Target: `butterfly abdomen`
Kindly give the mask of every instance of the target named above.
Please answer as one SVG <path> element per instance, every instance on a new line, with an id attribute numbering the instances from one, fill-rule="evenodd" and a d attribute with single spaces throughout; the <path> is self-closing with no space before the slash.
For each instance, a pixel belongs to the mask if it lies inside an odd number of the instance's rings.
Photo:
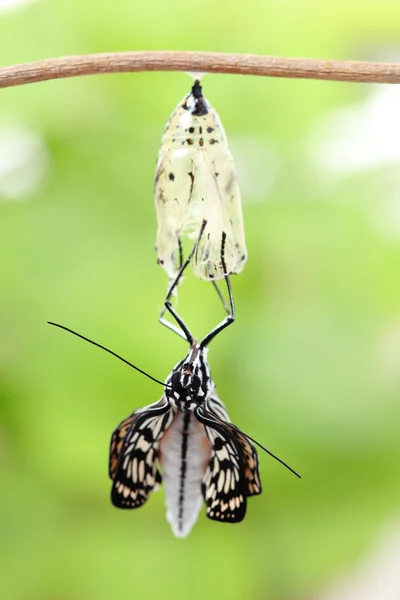
<path id="1" fill-rule="evenodd" d="M 201 489 L 201 484 L 209 462 L 211 453 L 210 445 L 203 426 L 196 421 L 192 412 L 183 413 L 178 412 L 173 422 L 166 433 L 160 445 L 160 453 L 159 457 L 162 468 L 165 488 L 165 499 L 167 510 L 167 519 L 171 526 L 174 533 L 177 537 L 186 537 L 196 521 L 203 501 Z"/>

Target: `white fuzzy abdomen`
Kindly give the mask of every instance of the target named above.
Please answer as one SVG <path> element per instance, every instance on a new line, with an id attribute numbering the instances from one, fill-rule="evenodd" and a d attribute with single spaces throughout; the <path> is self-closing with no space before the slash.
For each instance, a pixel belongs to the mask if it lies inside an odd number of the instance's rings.
<path id="1" fill-rule="evenodd" d="M 178 537 L 186 537 L 197 519 L 202 502 L 201 484 L 210 459 L 211 448 L 203 426 L 197 421 L 192 412 L 186 413 L 178 412 L 173 422 L 162 439 L 159 451 L 159 458 L 162 468 L 163 480 L 165 488 L 165 499 L 167 510 L 167 519 L 171 526 L 174 534 Z"/>

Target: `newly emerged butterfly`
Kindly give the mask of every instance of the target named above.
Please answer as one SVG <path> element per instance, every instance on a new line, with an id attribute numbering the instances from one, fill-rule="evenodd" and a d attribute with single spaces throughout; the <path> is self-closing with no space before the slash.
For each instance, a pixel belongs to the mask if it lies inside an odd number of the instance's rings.
<path id="1" fill-rule="evenodd" d="M 190 353 L 172 372 L 166 383 L 170 382 L 171 388 L 167 387 L 161 400 L 157 403 L 135 412 L 122 422 L 113 433 L 110 450 L 110 476 L 113 481 L 111 498 L 114 505 L 120 508 L 137 508 L 147 500 L 149 492 L 157 488 L 162 478 L 164 483 L 167 512 L 167 518 L 176 537 L 184 537 L 189 533 L 198 516 L 203 500 L 206 504 L 208 517 L 215 520 L 234 523 L 242 520 L 245 516 L 247 497 L 261 493 L 257 453 L 248 439 L 231 424 L 224 406 L 214 390 L 207 399 L 193 392 L 194 373 L 209 366 L 200 353 L 195 361 L 192 355 L 200 350 L 195 341 Z M 180 377 L 181 383 L 175 386 L 171 383 L 174 376 Z M 214 386 L 209 378 L 202 387 Z M 182 377 L 187 377 L 188 386 L 183 385 Z M 182 371 L 182 364 L 189 365 L 185 367 L 186 373 Z M 159 464 L 162 471 L 162 477 L 157 468 Z M 188 374 L 189 368 L 193 373 L 193 378 Z"/>
<path id="2" fill-rule="evenodd" d="M 165 307 L 176 321 L 178 327 L 162 318 L 164 324 L 187 340 L 190 346 L 187 356 L 176 365 L 164 383 L 152 377 L 134 365 L 108 349 L 63 326 L 51 323 L 74 334 L 107 351 L 158 383 L 164 386 L 164 393 L 158 402 L 137 410 L 121 422 L 112 435 L 110 450 L 109 473 L 112 483 L 111 501 L 114 505 L 123 509 L 131 509 L 143 506 L 151 491 L 155 491 L 163 479 L 165 487 L 167 518 L 175 535 L 180 538 L 188 535 L 198 516 L 203 500 L 206 505 L 206 514 L 212 520 L 234 523 L 242 521 L 246 513 L 247 498 L 262 493 L 257 453 L 252 441 L 298 476 L 288 465 L 231 423 L 225 408 L 216 393 L 207 358 L 208 345 L 214 337 L 234 321 L 234 304 L 229 278 L 225 276 L 229 297 L 230 310 L 226 318 L 198 343 L 169 301 L 174 289 L 196 250 L 196 245 L 171 288 L 165 302 Z"/>
<path id="3" fill-rule="evenodd" d="M 204 280 L 224 279 L 225 275 L 242 272 L 247 256 L 240 194 L 234 161 L 228 148 L 226 136 L 221 122 L 217 114 L 202 94 L 200 83 L 196 80 L 190 93 L 179 104 L 171 116 L 164 131 L 156 169 L 154 192 L 158 225 L 156 247 L 159 263 L 165 270 L 171 280 L 176 277 L 182 265 L 182 241 L 185 236 L 197 241 L 202 223 L 207 220 L 207 225 L 198 245 L 197 251 L 193 259 L 193 269 L 196 276 Z M 226 274 L 220 260 L 222 232 L 226 235 L 225 252 Z"/>

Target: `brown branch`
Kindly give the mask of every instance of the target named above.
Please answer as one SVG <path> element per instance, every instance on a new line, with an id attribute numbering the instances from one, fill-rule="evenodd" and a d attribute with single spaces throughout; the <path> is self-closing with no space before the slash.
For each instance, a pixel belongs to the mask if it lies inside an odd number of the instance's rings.
<path id="1" fill-rule="evenodd" d="M 145 71 L 185 71 L 250 75 L 290 78 L 299 78 L 336 81 L 382 83 L 400 83 L 400 64 L 348 61 L 335 61 L 312 59 L 286 58 L 266 56 L 197 52 L 142 51 L 144 52 L 124 52 L 69 56 L 0 68 L 0 87 L 9 87 L 53 79 L 96 74 Z"/>

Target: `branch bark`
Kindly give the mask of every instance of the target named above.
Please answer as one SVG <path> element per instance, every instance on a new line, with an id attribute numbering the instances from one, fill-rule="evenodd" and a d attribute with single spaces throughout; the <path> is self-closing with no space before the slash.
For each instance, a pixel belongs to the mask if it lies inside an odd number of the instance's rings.
<path id="1" fill-rule="evenodd" d="M 334 61 L 314 59 L 287 58 L 266 56 L 200 52 L 145 51 L 141 52 L 122 52 L 69 56 L 16 65 L 0 68 L 0 88 L 10 87 L 47 80 L 96 74 L 147 71 L 185 71 L 250 75 L 275 77 L 370 83 L 400 83 L 400 64 L 350 61 Z"/>

